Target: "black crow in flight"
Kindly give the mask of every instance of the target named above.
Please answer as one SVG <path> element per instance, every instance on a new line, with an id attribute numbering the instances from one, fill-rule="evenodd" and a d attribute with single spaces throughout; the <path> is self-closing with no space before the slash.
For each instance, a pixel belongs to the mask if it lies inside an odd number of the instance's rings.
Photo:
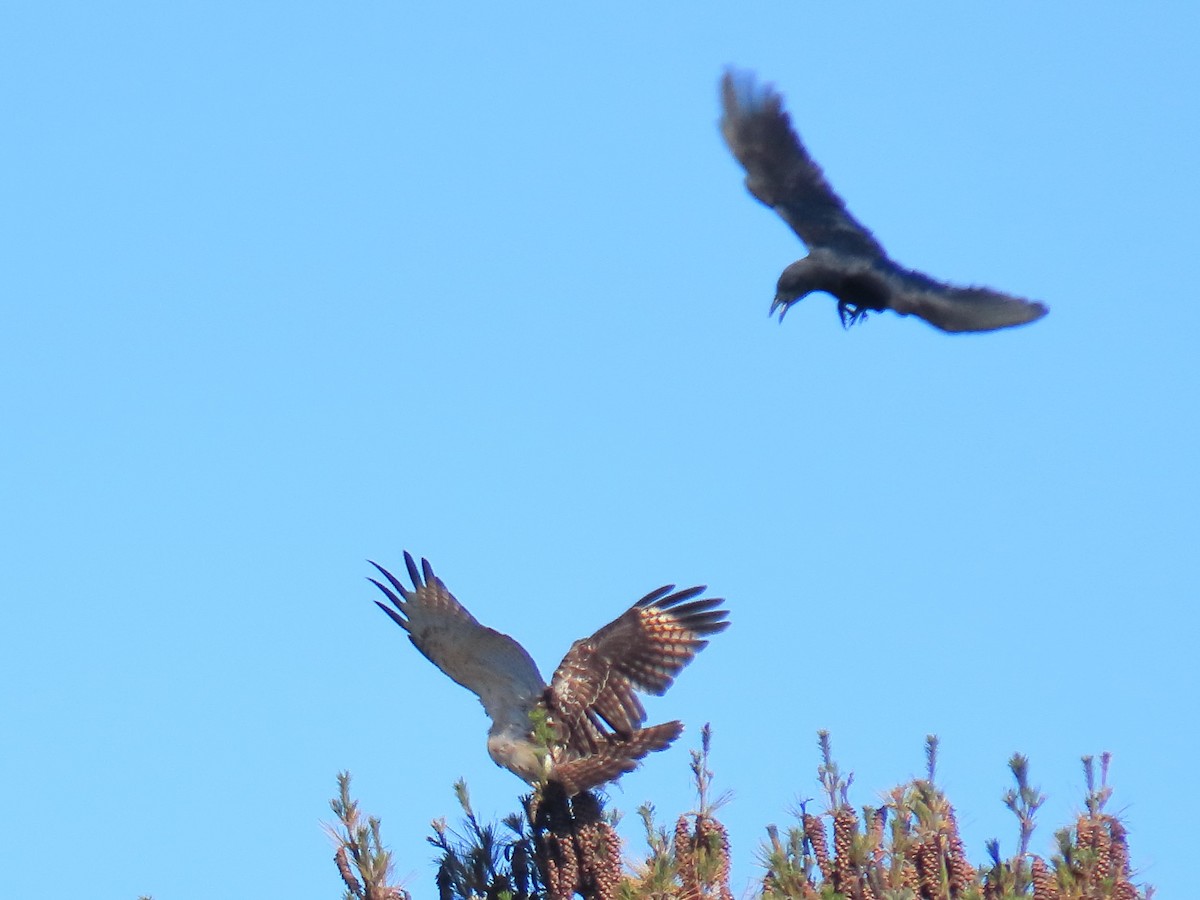
<path id="1" fill-rule="evenodd" d="M 769 86 L 759 86 L 751 73 L 729 70 L 721 83 L 723 114 L 720 125 L 726 144 L 747 172 L 746 187 L 759 200 L 776 211 L 809 248 L 809 255 L 789 265 L 779 278 L 771 313 L 780 308 L 781 320 L 790 305 L 814 290 L 835 295 L 843 326 L 849 326 L 870 312 L 890 309 L 902 315 L 914 314 L 946 332 L 985 331 L 1029 323 L 1048 313 L 1046 305 L 982 287 L 957 287 L 894 263 L 868 229 L 850 214 L 794 131 L 779 94 Z"/>

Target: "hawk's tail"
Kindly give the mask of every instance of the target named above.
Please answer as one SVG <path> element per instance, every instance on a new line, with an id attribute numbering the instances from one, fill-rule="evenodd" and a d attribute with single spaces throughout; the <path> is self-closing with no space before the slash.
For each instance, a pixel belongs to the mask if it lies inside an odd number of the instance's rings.
<path id="1" fill-rule="evenodd" d="M 560 784 L 569 797 L 616 779 L 636 768 L 639 761 L 649 753 L 666 749 L 683 732 L 683 725 L 678 720 L 634 731 L 627 740 L 613 735 L 596 753 L 555 765 L 550 775 L 550 779 Z"/>

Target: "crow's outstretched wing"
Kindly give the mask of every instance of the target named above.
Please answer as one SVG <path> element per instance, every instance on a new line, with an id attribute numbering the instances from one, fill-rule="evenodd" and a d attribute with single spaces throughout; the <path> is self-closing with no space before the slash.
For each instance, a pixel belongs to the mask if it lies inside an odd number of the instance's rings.
<path id="1" fill-rule="evenodd" d="M 721 130 L 728 147 L 746 171 L 746 187 L 757 199 L 777 212 L 808 247 L 827 247 L 842 253 L 863 257 L 884 257 L 884 250 L 868 229 L 854 218 L 826 180 L 821 169 L 808 153 L 793 128 L 780 95 L 770 87 L 757 84 L 751 73 L 729 71 L 724 76 L 721 87 L 723 110 Z"/>
<path id="2" fill-rule="evenodd" d="M 935 280 L 916 272 L 901 270 L 889 276 L 892 288 L 889 300 L 890 308 L 903 315 L 914 314 L 946 332 L 971 332 L 986 331 L 1029 323 L 1047 315 L 1048 309 L 1045 304 L 996 291 L 985 287 L 960 287 Z"/>

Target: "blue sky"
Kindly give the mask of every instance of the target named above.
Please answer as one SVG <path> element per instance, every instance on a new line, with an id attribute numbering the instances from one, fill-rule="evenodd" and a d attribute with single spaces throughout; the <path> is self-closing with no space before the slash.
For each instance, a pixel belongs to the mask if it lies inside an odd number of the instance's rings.
<path id="1" fill-rule="evenodd" d="M 450 783 L 465 775 L 482 815 L 511 812 L 522 785 L 485 756 L 483 709 L 421 658 L 375 606 L 366 558 L 399 568 L 404 548 L 426 557 L 479 619 L 522 640 L 548 675 L 569 645 L 663 582 L 704 583 L 729 601 L 733 622 L 650 710 L 651 720 L 684 719 L 689 733 L 612 793 L 627 813 L 649 798 L 669 817 L 692 806 L 686 755 L 707 720 L 742 892 L 765 826 L 817 791 L 816 729 L 828 728 L 859 805 L 921 770 L 924 734 L 942 736 L 941 774 L 975 859 L 994 835 L 1011 851 L 1017 826 L 1000 802 L 1013 750 L 1031 756 L 1033 780 L 1050 795 L 1033 848 L 1044 854 L 1082 801 L 1081 754 L 1113 751 L 1114 806 L 1128 817 L 1135 863 L 1164 896 L 1183 896 L 1192 873 L 1185 801 L 1196 793 L 1198 307 L 1194 274 L 1200 105 L 1192 5 L 735 5 L 403 9 L 399 4 L 11 4 L 1 13 L 0 326 L 0 572 L 5 864 L 0 895 L 27 897 L 65 883 L 97 898 L 337 897 L 340 890 L 321 823 L 341 768 L 383 828 L 415 896 L 434 895 L 427 822 L 455 812 Z M 844 333 L 828 296 L 811 296 L 778 325 L 766 317 L 778 271 L 804 251 L 783 223 L 749 197 L 716 129 L 718 77 L 734 63 L 778 85 L 807 144 L 851 209 L 902 263 L 960 283 L 981 283 L 1048 302 L 1049 318 L 1005 333 L 957 337 L 887 314 Z"/>

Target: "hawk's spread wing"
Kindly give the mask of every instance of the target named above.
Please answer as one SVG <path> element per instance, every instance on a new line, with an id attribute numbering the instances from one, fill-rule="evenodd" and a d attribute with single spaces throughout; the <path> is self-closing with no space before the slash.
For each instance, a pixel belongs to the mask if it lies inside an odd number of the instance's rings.
<path id="1" fill-rule="evenodd" d="M 794 131 L 780 95 L 771 88 L 757 85 L 750 73 L 727 71 L 722 81 L 723 112 L 721 130 L 728 147 L 747 172 L 745 183 L 750 192 L 765 205 L 774 209 L 809 247 L 823 246 L 848 254 L 866 257 L 883 257 L 885 251 L 868 230 L 849 213 L 842 199 L 833 191 L 816 162 L 811 158 Z"/>
<path id="2" fill-rule="evenodd" d="M 720 608 L 721 598 L 695 599 L 705 587 L 695 587 L 673 593 L 674 585 L 668 585 L 645 596 L 618 618 L 589 637 L 575 642 L 554 674 L 546 699 L 551 717 L 563 732 L 563 740 L 570 751 L 581 756 L 602 752 L 614 737 L 628 742 L 646 720 L 646 714 L 636 692 L 662 695 L 677 675 L 708 642 L 704 639 L 727 628 L 727 611 Z"/>
<path id="3" fill-rule="evenodd" d="M 482 625 L 459 603 L 435 574 L 427 560 L 423 559 L 419 570 L 411 554 L 405 552 L 405 562 L 414 587 L 408 588 L 384 568 L 372 562 L 391 586 L 370 579 L 388 598 L 395 609 L 377 601 L 377 605 L 405 630 L 418 650 L 454 681 L 476 694 L 493 720 L 506 716 L 516 707 L 533 702 L 545 689 L 545 684 L 528 652 L 511 637 Z"/>

